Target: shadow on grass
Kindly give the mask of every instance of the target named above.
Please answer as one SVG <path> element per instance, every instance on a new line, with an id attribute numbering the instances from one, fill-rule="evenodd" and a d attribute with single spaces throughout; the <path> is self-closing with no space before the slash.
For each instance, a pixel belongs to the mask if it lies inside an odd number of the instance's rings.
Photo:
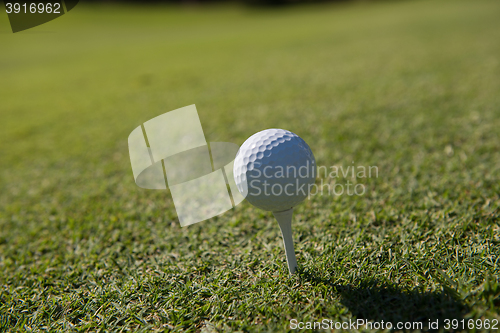
<path id="1" fill-rule="evenodd" d="M 444 319 L 453 319 L 462 320 L 469 308 L 454 296 L 445 291 L 423 292 L 417 288 L 409 290 L 399 288 L 397 285 L 381 282 L 375 279 L 366 279 L 361 281 L 358 286 L 333 284 L 330 280 L 322 278 L 311 272 L 300 271 L 300 278 L 318 285 L 322 284 L 332 289 L 332 293 L 340 295 L 342 304 L 358 319 L 377 322 L 390 322 L 394 325 L 399 322 L 422 322 L 424 330 L 428 325 L 429 321 L 434 322 L 439 319 L 439 328 L 443 329 Z"/>

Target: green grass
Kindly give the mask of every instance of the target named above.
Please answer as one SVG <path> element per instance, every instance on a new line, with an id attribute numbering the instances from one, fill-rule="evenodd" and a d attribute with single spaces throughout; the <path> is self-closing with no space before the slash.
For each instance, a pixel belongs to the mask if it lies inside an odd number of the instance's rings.
<path id="1" fill-rule="evenodd" d="M 500 2 L 493 0 L 465 1 L 460 0 L 332 4 L 266 10 L 232 7 L 188 8 L 79 5 L 69 14 L 37 28 L 12 35 L 5 15 L 0 15 L 0 313 L 0 330 L 96 331 L 285 331 L 293 318 L 304 321 L 363 319 L 377 321 L 440 321 L 441 330 L 445 319 L 500 319 L 500 194 Z M 139 189 L 134 183 L 128 155 L 127 136 L 134 128 L 158 114 L 196 103 L 207 140 L 241 143 L 250 135 L 265 128 L 285 128 L 302 136 L 310 145 L 319 164 L 378 166 L 379 177 L 356 180 L 366 186 L 365 196 L 316 196 L 296 208 L 293 227 L 300 274 L 289 277 L 279 228 L 272 215 L 244 203 L 221 216 L 181 229 L 169 192 Z M 335 180 L 344 185 L 349 177 Z"/>

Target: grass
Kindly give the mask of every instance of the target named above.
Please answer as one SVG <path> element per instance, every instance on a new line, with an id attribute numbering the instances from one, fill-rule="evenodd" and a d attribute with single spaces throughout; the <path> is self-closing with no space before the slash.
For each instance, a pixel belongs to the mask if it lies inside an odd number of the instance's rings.
<path id="1" fill-rule="evenodd" d="M 267 10 L 227 6 L 206 8 L 146 7 L 81 4 L 67 15 L 34 29 L 12 35 L 6 16 L 0 14 L 0 120 L 0 330 L 21 331 L 270 331 L 288 331 L 291 319 L 306 321 L 364 319 L 374 321 L 428 322 L 438 320 L 442 331 L 446 319 L 500 319 L 500 226 L 500 26 L 498 1 L 424 1 L 328 4 Z M 128 157 L 127 136 L 135 127 L 158 114 L 196 103 L 207 140 L 241 143 L 250 135 L 265 128 L 286 128 L 302 136 L 310 145 L 320 166 L 378 166 L 378 178 L 327 178 L 323 182 L 359 182 L 367 188 L 364 196 L 317 195 L 296 208 L 293 226 L 300 273 L 289 277 L 278 226 L 271 214 L 243 204 L 221 216 L 181 229 L 169 192 L 139 189 L 134 183 Z"/>

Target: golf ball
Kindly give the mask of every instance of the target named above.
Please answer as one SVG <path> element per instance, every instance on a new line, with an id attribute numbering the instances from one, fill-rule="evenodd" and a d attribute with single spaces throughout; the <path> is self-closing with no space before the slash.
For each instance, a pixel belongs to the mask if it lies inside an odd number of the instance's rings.
<path id="1" fill-rule="evenodd" d="M 267 129 L 253 135 L 245 141 L 239 150 L 235 158 L 233 172 L 235 181 L 239 191 L 253 205 L 264 210 L 276 212 L 289 209 L 300 203 L 307 197 L 316 177 L 316 168 L 314 155 L 305 141 L 295 134 L 289 131 L 281 129 Z"/>

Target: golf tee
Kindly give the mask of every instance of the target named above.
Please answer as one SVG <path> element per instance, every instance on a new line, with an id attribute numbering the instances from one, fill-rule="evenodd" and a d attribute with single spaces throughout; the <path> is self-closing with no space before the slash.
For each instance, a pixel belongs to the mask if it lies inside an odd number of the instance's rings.
<path id="1" fill-rule="evenodd" d="M 293 208 L 285 211 L 273 212 L 274 217 L 275 217 L 279 224 L 282 234 L 285 250 L 288 266 L 290 274 L 294 274 L 297 267 L 297 263 L 294 248 L 292 232 L 292 228 L 291 228 L 293 213 Z"/>

